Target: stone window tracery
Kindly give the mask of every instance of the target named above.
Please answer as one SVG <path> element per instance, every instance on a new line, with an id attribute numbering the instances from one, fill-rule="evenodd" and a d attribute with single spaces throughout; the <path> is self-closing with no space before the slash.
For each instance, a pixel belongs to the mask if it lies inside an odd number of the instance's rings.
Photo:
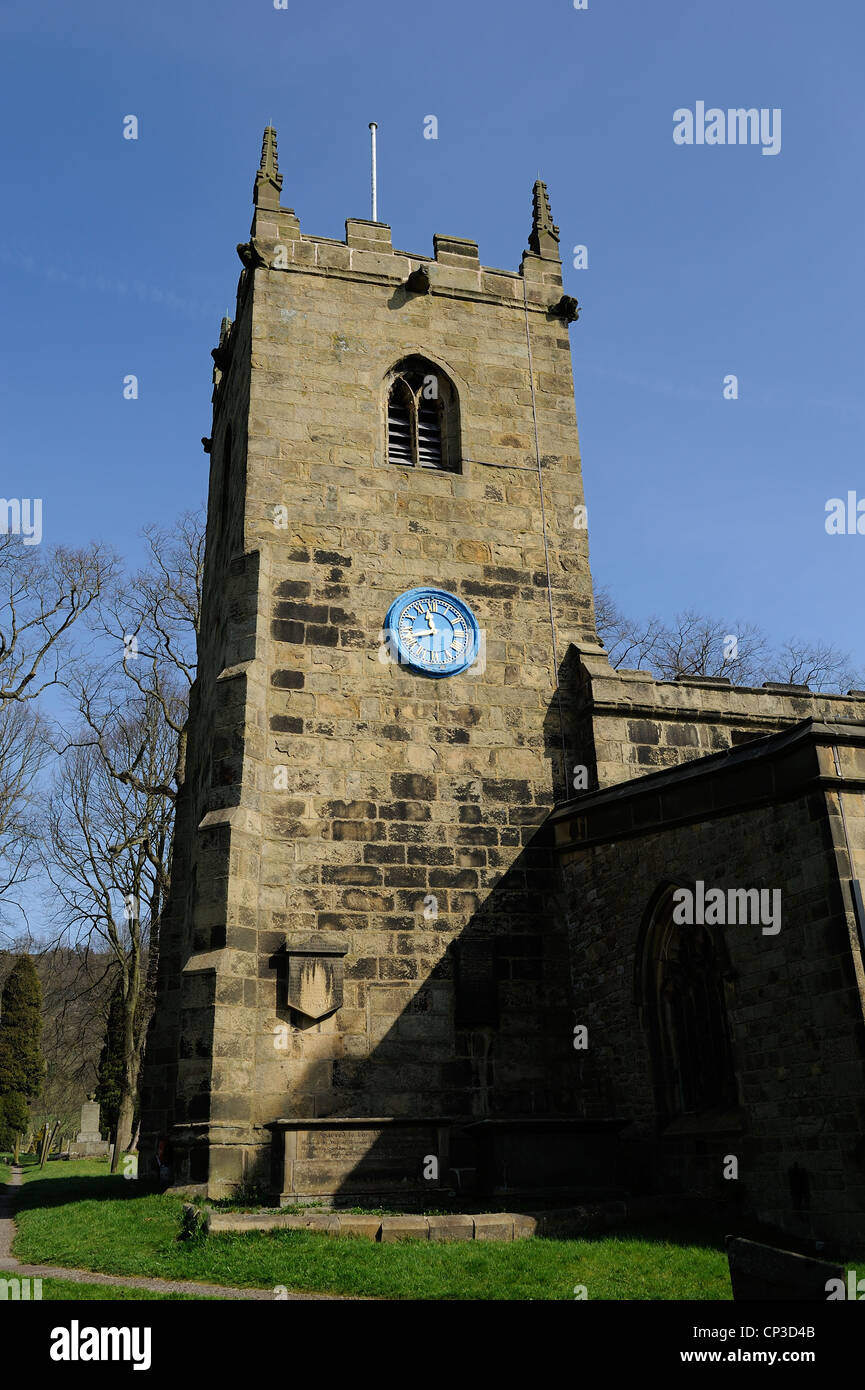
<path id="1" fill-rule="evenodd" d="M 389 463 L 452 472 L 460 472 L 458 398 L 452 382 L 442 370 L 424 358 L 412 356 L 399 363 L 389 375 L 386 390 L 386 455 Z"/>

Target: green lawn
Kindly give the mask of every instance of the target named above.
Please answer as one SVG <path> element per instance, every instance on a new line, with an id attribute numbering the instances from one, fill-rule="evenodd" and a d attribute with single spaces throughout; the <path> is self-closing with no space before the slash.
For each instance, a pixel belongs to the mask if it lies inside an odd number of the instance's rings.
<path id="1" fill-rule="evenodd" d="M 103 1272 L 195 1280 L 233 1286 L 338 1293 L 388 1299 L 465 1300 L 572 1300 L 576 1285 L 586 1285 L 588 1298 L 609 1300 L 730 1299 L 726 1257 L 720 1239 L 644 1226 L 603 1237 L 574 1240 L 391 1245 L 298 1232 L 222 1234 L 186 1241 L 178 1240 L 182 1199 L 148 1190 L 144 1184 L 107 1175 L 107 1160 L 81 1160 L 28 1171 L 17 1209 L 18 1235 L 13 1252 L 23 1261 L 61 1264 Z"/>

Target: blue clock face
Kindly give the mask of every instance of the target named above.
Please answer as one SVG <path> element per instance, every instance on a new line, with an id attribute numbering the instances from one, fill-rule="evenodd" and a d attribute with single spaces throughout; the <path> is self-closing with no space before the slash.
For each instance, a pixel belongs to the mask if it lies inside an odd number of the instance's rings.
<path id="1" fill-rule="evenodd" d="M 406 592 L 392 603 L 385 621 L 385 631 L 396 649 L 398 661 L 435 678 L 462 673 L 475 661 L 479 648 L 479 628 L 473 613 L 466 603 L 448 592 L 433 588 L 417 588 Z"/>

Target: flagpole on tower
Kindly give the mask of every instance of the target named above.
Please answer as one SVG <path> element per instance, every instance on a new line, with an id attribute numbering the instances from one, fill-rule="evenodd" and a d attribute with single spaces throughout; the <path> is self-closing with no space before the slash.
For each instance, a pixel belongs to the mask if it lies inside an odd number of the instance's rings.
<path id="1" fill-rule="evenodd" d="M 377 124 L 374 122 L 370 122 L 369 127 L 371 134 L 371 206 L 372 214 L 371 221 L 377 222 L 377 178 L 376 155 L 376 138 Z"/>

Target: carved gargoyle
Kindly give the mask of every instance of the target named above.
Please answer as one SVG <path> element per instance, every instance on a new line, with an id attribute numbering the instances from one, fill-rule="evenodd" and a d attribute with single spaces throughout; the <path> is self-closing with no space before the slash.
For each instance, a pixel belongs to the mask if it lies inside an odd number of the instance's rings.
<path id="1" fill-rule="evenodd" d="M 268 258 L 254 237 L 249 242 L 237 244 L 236 251 L 246 269 L 266 268 L 269 264 Z"/>
<path id="2" fill-rule="evenodd" d="M 429 274 L 425 267 L 420 266 L 409 275 L 406 282 L 406 288 L 409 292 L 419 294 L 426 294 L 430 292 L 431 283 Z"/>
<path id="3" fill-rule="evenodd" d="M 567 323 L 572 323 L 578 319 L 580 310 L 578 302 L 573 296 L 563 295 L 559 301 L 550 309 L 550 313 L 555 316 L 560 317 Z"/>

